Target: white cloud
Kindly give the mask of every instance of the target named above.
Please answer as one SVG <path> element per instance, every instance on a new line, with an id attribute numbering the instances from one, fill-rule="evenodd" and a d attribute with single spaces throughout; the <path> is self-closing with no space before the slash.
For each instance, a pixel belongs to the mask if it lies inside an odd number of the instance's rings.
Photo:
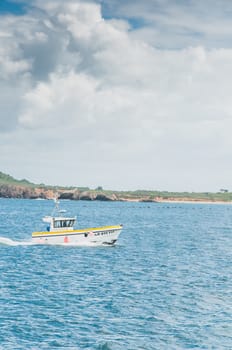
<path id="1" fill-rule="evenodd" d="M 103 19 L 100 5 L 92 3 L 48 1 L 42 4 L 37 1 L 37 8 L 21 17 L 4 17 L 0 25 L 0 59 L 2 63 L 0 73 L 3 79 L 0 85 L 0 100 L 4 107 L 0 113 L 0 132 L 2 136 L 0 144 L 1 164 L 8 172 L 40 182 L 96 186 L 100 185 L 113 188 L 156 188 L 174 190 L 216 190 L 222 186 L 229 187 L 231 182 L 228 172 L 232 143 L 229 131 L 232 125 L 232 110 L 231 93 L 232 49 L 225 48 L 210 49 L 203 46 L 189 46 L 173 50 L 157 49 L 131 28 L 125 20 Z M 177 27 L 177 23 L 164 18 L 162 22 L 166 21 Z M 219 165 L 228 171 L 223 173 L 215 163 Z"/>

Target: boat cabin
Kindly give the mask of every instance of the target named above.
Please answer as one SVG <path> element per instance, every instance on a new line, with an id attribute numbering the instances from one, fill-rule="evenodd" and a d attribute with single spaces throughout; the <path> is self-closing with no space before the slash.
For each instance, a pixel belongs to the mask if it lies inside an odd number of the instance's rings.
<path id="1" fill-rule="evenodd" d="M 76 218 L 55 217 L 48 217 L 43 218 L 43 221 L 49 224 L 47 227 L 47 231 L 58 231 L 69 230 L 73 230 L 73 227 L 76 221 Z"/>

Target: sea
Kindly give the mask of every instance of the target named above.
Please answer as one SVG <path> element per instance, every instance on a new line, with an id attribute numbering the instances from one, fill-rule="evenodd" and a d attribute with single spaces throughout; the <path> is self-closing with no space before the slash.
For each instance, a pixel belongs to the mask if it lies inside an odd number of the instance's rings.
<path id="1" fill-rule="evenodd" d="M 149 203 L 82 201 L 61 201 L 60 206 L 71 215 L 77 216 L 77 227 L 81 228 L 105 225 L 123 224 L 123 230 L 115 247 L 89 247 L 33 245 L 31 239 L 31 232 L 44 229 L 43 216 L 51 214 L 54 203 L 50 200 L 0 199 L 0 350 L 86 349 L 93 350 L 113 350 L 232 349 L 232 205 L 220 204 L 185 203 Z"/>

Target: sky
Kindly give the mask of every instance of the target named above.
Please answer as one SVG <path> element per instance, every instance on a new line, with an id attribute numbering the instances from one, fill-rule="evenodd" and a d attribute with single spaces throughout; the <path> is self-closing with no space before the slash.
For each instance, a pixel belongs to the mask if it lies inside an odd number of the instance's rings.
<path id="1" fill-rule="evenodd" d="M 232 40 L 232 2 L 227 0 L 76 0 L 38 0 L 12 1 L 0 0 L 0 170 L 19 179 L 25 178 L 33 182 L 56 185 L 99 187 L 115 190 L 135 190 L 140 189 L 176 191 L 218 191 L 222 188 L 232 190 Z"/>

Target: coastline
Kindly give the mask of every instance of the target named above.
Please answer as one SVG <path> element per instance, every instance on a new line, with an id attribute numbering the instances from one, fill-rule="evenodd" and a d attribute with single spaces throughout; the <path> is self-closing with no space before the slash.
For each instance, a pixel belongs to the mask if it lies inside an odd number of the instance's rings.
<path id="1" fill-rule="evenodd" d="M 34 184 L 26 180 L 17 180 L 10 176 L 0 172 L 0 198 L 37 199 L 37 200 L 57 198 L 61 200 L 69 200 L 100 201 L 115 201 L 128 202 L 151 203 L 175 203 L 182 204 L 180 203 L 195 204 L 232 204 L 232 193 L 227 190 L 221 190 L 217 192 L 175 192 L 151 190 L 120 191 L 110 190 L 105 190 L 100 186 L 95 189 L 91 189 L 87 187 L 71 187 L 49 186 L 42 184 Z"/>

